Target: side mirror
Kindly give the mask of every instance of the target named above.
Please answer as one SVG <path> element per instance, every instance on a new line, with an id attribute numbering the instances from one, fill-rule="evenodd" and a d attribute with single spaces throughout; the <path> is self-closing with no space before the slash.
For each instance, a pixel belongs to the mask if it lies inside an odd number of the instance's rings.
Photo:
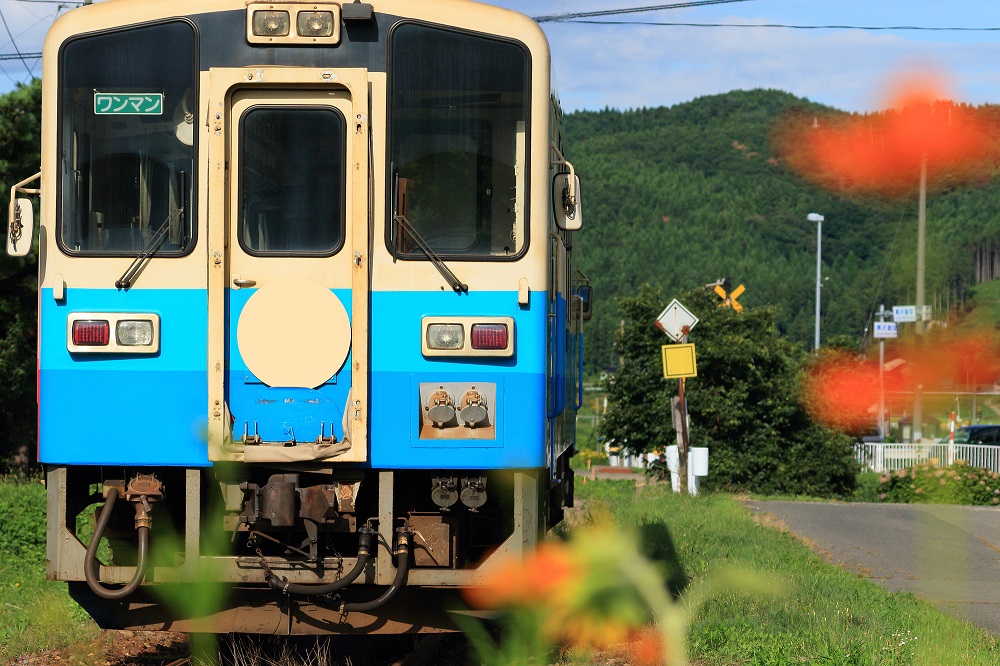
<path id="1" fill-rule="evenodd" d="M 7 239 L 7 252 L 9 256 L 21 257 L 25 256 L 30 252 L 32 245 L 34 222 L 33 202 L 26 198 L 13 198 L 10 204 Z"/>
<path id="2" fill-rule="evenodd" d="M 588 284 L 577 286 L 576 295 L 580 298 L 581 316 L 582 320 L 590 320 L 592 316 L 592 286 Z"/>
<path id="3" fill-rule="evenodd" d="M 569 231 L 575 231 L 582 228 L 581 186 L 579 177 L 574 174 L 566 173 L 560 173 L 553 177 L 552 195 L 555 220 L 559 229 Z"/>

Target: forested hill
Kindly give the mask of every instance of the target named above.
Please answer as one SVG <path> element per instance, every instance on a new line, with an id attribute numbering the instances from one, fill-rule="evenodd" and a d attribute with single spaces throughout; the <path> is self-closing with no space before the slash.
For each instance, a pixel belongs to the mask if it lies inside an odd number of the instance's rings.
<path id="1" fill-rule="evenodd" d="M 578 112 L 564 116 L 568 153 L 583 181 L 584 229 L 575 241 L 581 270 L 591 278 L 597 299 L 595 314 L 587 329 L 587 371 L 602 371 L 615 363 L 611 340 L 619 322 L 614 297 L 631 294 L 644 282 L 661 285 L 668 296 L 727 277 L 747 288 L 738 301 L 745 306 L 774 305 L 779 307 L 781 331 L 811 348 L 815 321 L 816 224 L 805 219 L 810 211 L 824 215 L 822 246 L 824 287 L 822 297 L 822 341 L 844 334 L 860 340 L 874 306 L 914 302 L 917 197 L 895 202 L 851 200 L 817 189 L 786 169 L 773 150 L 770 139 L 776 121 L 792 111 L 800 121 L 836 111 L 777 90 L 752 90 L 705 97 L 671 107 L 622 111 Z M 928 201 L 927 301 L 938 304 L 935 317 L 957 304 L 974 281 L 973 251 L 1000 236 L 999 188 L 994 180 L 984 187 L 934 195 Z"/>

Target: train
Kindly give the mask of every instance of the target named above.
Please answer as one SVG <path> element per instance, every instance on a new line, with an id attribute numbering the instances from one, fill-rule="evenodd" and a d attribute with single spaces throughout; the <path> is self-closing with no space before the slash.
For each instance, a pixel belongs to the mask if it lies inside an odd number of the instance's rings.
<path id="1" fill-rule="evenodd" d="M 517 12 L 467 1 L 269 2 L 222 0 L 110 0 L 69 10 L 52 25 L 43 48 L 41 169 L 12 187 L 6 242 L 10 255 L 38 252 L 38 451 L 47 490 L 47 571 L 103 628 L 286 635 L 451 632 L 456 591 L 479 584 L 505 560 L 528 554 L 572 504 L 575 413 L 582 403 L 583 324 L 593 307 L 590 280 L 578 269 L 573 237 L 582 227 L 581 179 L 567 158 L 547 39 L 536 23 Z"/>

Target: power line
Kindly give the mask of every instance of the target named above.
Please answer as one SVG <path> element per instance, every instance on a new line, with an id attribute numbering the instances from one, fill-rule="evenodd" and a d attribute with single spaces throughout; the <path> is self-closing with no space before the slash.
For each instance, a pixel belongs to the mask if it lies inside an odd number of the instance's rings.
<path id="1" fill-rule="evenodd" d="M 28 73 L 28 75 L 33 77 L 34 75 L 31 69 L 18 48 L 14 37 L 1 10 L 0 12 L 0 18 L 7 33 L 10 38 L 12 46 L 24 65 Z"/>
<path id="2" fill-rule="evenodd" d="M 42 52 L 34 52 L 32 53 L 0 54 L 0 61 L 14 60 L 21 59 L 37 59 L 42 57 Z"/>
<path id="3" fill-rule="evenodd" d="M 598 25 L 630 25 L 717 28 L 779 28 L 803 30 L 838 29 L 847 29 L 873 31 L 954 31 L 985 32 L 1000 31 L 1000 27 L 927 26 L 911 26 L 907 25 L 893 26 L 872 26 L 837 24 L 821 25 L 804 25 L 765 23 L 700 23 L 678 22 L 628 21 L 598 21 L 579 19 L 567 19 L 559 22 Z"/>
<path id="4" fill-rule="evenodd" d="M 665 5 L 625 8 L 585 12 L 567 13 L 534 17 L 532 19 L 538 23 L 549 22 L 570 22 L 574 19 L 645 12 L 672 9 L 686 8 L 720 4 L 751 1 L 752 0 L 690 0 L 686 2 L 679 2 Z"/>

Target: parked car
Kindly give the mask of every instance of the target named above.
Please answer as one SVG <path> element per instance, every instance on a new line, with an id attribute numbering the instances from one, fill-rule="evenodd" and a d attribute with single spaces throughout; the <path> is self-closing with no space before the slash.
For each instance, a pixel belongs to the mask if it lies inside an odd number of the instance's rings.
<path id="1" fill-rule="evenodd" d="M 1000 425 L 990 424 L 976 424 L 955 429 L 954 442 L 960 444 L 971 444 L 994 445 L 1000 444 Z M 947 435 L 940 442 L 947 443 L 950 439 Z"/>

